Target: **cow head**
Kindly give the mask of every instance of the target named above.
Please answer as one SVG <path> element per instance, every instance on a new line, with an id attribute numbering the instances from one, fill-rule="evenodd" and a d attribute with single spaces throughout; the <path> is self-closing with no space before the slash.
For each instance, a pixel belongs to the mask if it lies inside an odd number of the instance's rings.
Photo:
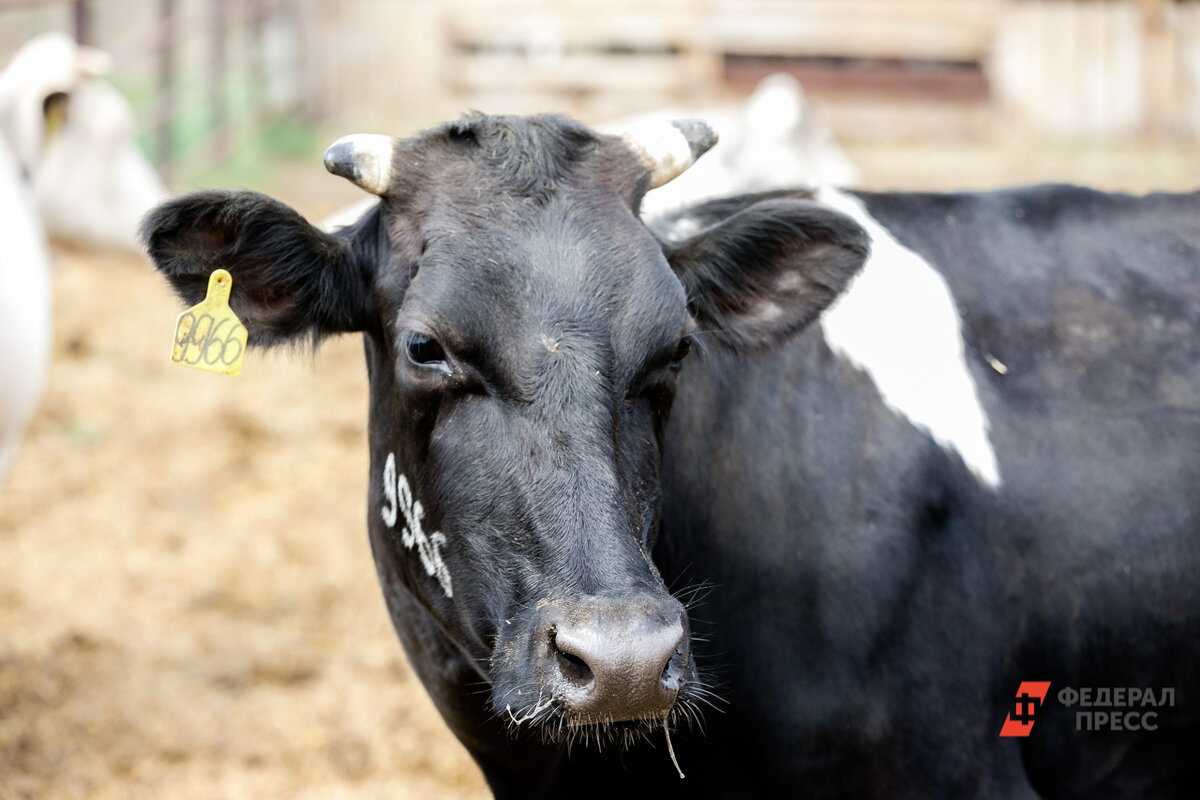
<path id="1" fill-rule="evenodd" d="M 211 270 L 222 266 L 234 274 L 232 304 L 258 345 L 350 331 L 364 332 L 371 385 L 369 517 L 376 560 L 386 592 L 414 598 L 491 685 L 491 709 L 513 723 L 538 728 L 551 738 L 662 726 L 703 691 L 692 658 L 687 610 L 667 591 L 651 556 L 657 532 L 660 456 L 666 423 L 681 369 L 694 340 L 741 348 L 769 345 L 807 325 L 841 290 L 866 257 L 866 235 L 850 219 L 806 200 L 778 197 L 754 204 L 675 243 L 660 242 L 637 218 L 642 193 L 686 167 L 715 137 L 700 123 L 675 124 L 658 139 L 601 136 L 563 117 L 478 117 L 448 124 L 408 140 L 361 136 L 339 140 L 325 155 L 328 168 L 382 197 L 378 205 L 356 224 L 331 236 L 276 201 L 253 193 L 203 192 L 165 203 L 147 218 L 142 232 L 154 261 L 188 303 L 201 299 Z"/>

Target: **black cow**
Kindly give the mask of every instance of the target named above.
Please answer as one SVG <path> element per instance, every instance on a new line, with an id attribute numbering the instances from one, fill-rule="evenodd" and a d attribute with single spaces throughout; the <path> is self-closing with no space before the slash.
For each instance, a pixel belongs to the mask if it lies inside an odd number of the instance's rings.
<path id="1" fill-rule="evenodd" d="M 358 224 L 328 236 L 276 201 L 253 193 L 203 192 L 166 203 L 143 226 L 151 256 L 188 303 L 197 302 L 214 267 L 233 272 L 233 304 L 259 345 L 360 330 L 370 373 L 370 538 L 387 606 L 413 667 L 499 797 L 878 797 L 1191 797 L 1200 777 L 1200 195 L 1132 197 L 1058 186 L 958 195 L 779 193 L 714 201 L 647 228 L 637 216 L 640 197 L 712 144 L 703 125 L 677 125 L 674 141 L 604 137 L 561 117 L 475 117 L 406 140 L 351 136 L 329 148 L 326 166 L 383 198 Z"/>

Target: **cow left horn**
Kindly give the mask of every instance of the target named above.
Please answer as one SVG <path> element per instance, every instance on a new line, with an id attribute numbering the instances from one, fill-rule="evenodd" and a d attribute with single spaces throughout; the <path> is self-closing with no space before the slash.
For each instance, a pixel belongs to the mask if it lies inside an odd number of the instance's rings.
<path id="1" fill-rule="evenodd" d="M 328 147 L 324 154 L 324 165 L 329 172 L 349 180 L 367 191 L 380 196 L 385 195 L 390 187 L 392 176 L 392 165 L 395 141 L 392 137 L 378 134 L 354 134 L 341 137 Z"/>
<path id="2" fill-rule="evenodd" d="M 667 122 L 659 121 L 642 124 L 628 130 L 620 137 L 639 157 L 650 174 L 649 189 L 657 188 L 681 174 L 717 142 L 718 137 L 715 131 L 701 120 L 687 119 Z"/>

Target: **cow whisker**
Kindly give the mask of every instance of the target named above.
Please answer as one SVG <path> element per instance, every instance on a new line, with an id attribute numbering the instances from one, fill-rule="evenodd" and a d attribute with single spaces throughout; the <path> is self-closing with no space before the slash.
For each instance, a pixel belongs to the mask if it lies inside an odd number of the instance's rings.
<path id="1" fill-rule="evenodd" d="M 670 731 L 667 719 L 669 715 L 664 715 L 662 719 L 662 727 L 666 740 L 668 752 L 672 762 L 679 775 L 680 779 L 684 779 L 685 776 L 680 766 L 673 748 L 670 736 Z"/>

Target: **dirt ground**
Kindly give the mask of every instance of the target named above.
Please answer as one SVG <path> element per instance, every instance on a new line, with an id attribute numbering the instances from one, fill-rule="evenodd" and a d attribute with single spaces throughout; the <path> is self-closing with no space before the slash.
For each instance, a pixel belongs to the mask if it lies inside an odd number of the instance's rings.
<path id="1" fill-rule="evenodd" d="M 59 250 L 55 279 L 55 353 L 46 396 L 0 496 L 0 798 L 480 798 L 488 795 L 477 770 L 444 727 L 403 659 L 380 598 L 365 537 L 366 389 L 360 342 L 354 336 L 330 341 L 315 354 L 252 354 L 237 380 L 174 367 L 167 361 L 178 303 L 142 260 Z M 943 188 L 1059 178 L 1134 190 L 1200 187 L 1200 147 L 1087 148 L 1006 144 L 998 146 L 850 147 L 873 185 Z M 330 185 L 315 161 L 284 197 L 315 216 L 349 195 Z"/>

